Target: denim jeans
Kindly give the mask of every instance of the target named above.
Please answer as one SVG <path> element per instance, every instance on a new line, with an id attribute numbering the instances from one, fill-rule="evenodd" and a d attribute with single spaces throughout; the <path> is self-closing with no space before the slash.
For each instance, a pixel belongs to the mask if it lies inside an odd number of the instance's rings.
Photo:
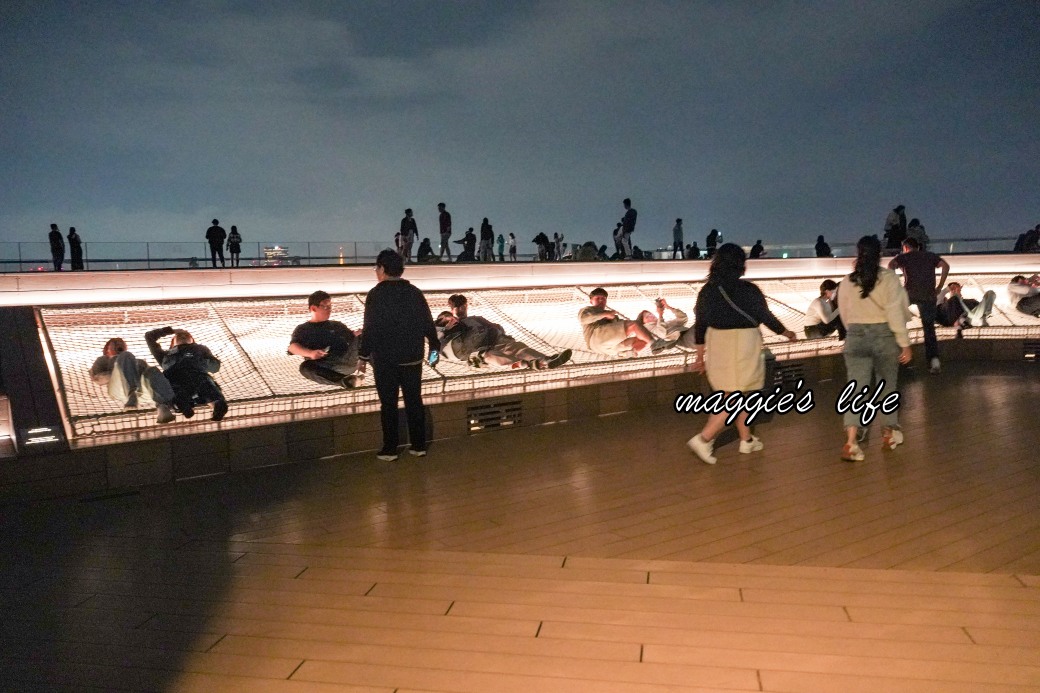
<path id="1" fill-rule="evenodd" d="M 857 393 L 865 386 L 870 387 L 869 393 L 873 393 L 872 382 L 884 381 L 884 386 L 875 403 L 879 404 L 891 393 L 897 390 L 900 349 L 887 323 L 847 325 L 847 335 L 843 354 L 845 362 L 848 381 L 856 381 Z M 898 428 L 898 409 L 887 415 L 879 410 L 878 415 L 884 427 Z M 843 422 L 845 427 L 861 426 L 859 415 L 848 409 L 844 414 Z"/>
<path id="2" fill-rule="evenodd" d="M 932 301 L 913 302 L 917 306 L 921 319 L 923 330 L 925 350 L 925 356 L 928 361 L 939 356 L 938 342 L 935 328 L 937 308 L 936 303 L 933 299 Z"/>

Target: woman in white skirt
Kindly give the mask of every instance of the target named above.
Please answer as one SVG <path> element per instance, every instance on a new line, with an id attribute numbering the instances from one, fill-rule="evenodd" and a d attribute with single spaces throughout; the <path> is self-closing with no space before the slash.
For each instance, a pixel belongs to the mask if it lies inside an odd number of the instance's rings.
<path id="1" fill-rule="evenodd" d="M 771 313 L 760 289 L 750 282 L 740 279 L 745 270 L 746 255 L 739 245 L 728 243 L 718 248 L 713 257 L 706 283 L 698 295 L 695 307 L 694 333 L 696 348 L 694 371 L 705 372 L 712 389 L 728 394 L 736 391 L 750 392 L 761 390 L 764 384 L 765 372 L 762 334 L 758 325 L 763 325 L 794 342 L 796 336 Z M 686 444 L 704 463 L 713 464 L 717 461 L 713 453 L 715 436 L 722 430 L 729 413 L 710 414 L 703 430 Z M 747 413 L 742 411 L 735 420 L 740 438 L 740 452 L 746 454 L 761 450 L 763 445 L 760 439 L 752 435 L 746 423 Z"/>

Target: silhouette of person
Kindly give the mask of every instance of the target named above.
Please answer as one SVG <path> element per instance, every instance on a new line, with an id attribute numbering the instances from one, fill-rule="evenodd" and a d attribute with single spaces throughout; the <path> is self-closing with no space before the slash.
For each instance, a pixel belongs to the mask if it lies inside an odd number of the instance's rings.
<path id="1" fill-rule="evenodd" d="M 907 221 L 905 213 L 905 206 L 901 204 L 893 209 L 887 216 L 884 226 L 884 237 L 886 240 L 886 250 L 894 250 L 898 253 L 907 234 Z"/>
<path id="2" fill-rule="evenodd" d="M 242 238 L 235 225 L 232 225 L 230 232 L 227 238 L 227 242 L 226 246 L 230 256 L 232 267 L 238 267 L 240 263 L 240 258 Z"/>
<path id="3" fill-rule="evenodd" d="M 633 255 L 631 241 L 631 235 L 634 231 L 637 219 L 637 211 L 631 205 L 631 201 L 628 197 L 623 200 L 623 205 L 626 210 L 621 220 L 622 226 L 622 243 L 627 256 L 631 259 L 635 259 Z"/>
<path id="4" fill-rule="evenodd" d="M 766 252 L 762 243 L 761 238 L 751 247 L 749 255 L 749 259 L 758 259 L 762 257 Z"/>
<path id="5" fill-rule="evenodd" d="M 61 271 L 65 255 L 65 243 L 57 225 L 52 223 L 50 226 L 51 229 L 48 235 L 53 264 L 55 271 Z"/>
<path id="6" fill-rule="evenodd" d="M 673 233 L 673 242 L 672 259 L 675 259 L 677 253 L 680 259 L 682 259 L 684 254 L 682 218 L 677 218 L 672 231 Z"/>
<path id="7" fill-rule="evenodd" d="M 825 240 L 823 235 L 819 235 L 816 242 L 815 247 L 816 257 L 833 257 L 831 248 Z"/>
<path id="8" fill-rule="evenodd" d="M 505 241 L 503 234 L 499 233 L 496 239 L 497 250 L 500 263 L 505 261 L 504 255 Z"/>
<path id="9" fill-rule="evenodd" d="M 409 208 L 405 210 L 405 216 L 402 218 L 400 226 L 400 254 L 405 263 L 410 262 L 411 251 L 412 245 L 418 236 L 417 224 L 413 216 L 413 210 Z"/>
<path id="10" fill-rule="evenodd" d="M 83 254 L 81 239 L 75 227 L 70 227 L 68 235 L 68 239 L 70 255 L 71 270 L 75 271 L 84 269 Z"/>
<path id="11" fill-rule="evenodd" d="M 480 244 L 480 254 L 479 258 L 481 262 L 491 262 L 494 260 L 493 255 L 493 249 L 494 235 L 492 226 L 489 222 L 487 217 L 484 217 L 481 224 L 479 240 Z"/>
<path id="12" fill-rule="evenodd" d="M 475 253 L 477 241 L 477 237 L 472 226 L 468 230 L 462 239 L 453 242 L 463 245 L 463 252 L 458 255 L 456 259 L 457 262 L 475 262 L 477 258 Z"/>
<path id="13" fill-rule="evenodd" d="M 713 258 L 719 241 L 720 235 L 717 229 L 712 229 L 706 237 L 706 256 L 708 260 Z"/>
<path id="14" fill-rule="evenodd" d="M 452 229 L 452 221 L 451 214 L 447 212 L 445 203 L 442 202 L 438 204 L 439 215 L 438 219 L 439 223 L 440 242 L 439 257 L 442 259 L 446 252 L 450 263 L 452 259 L 449 245 Z"/>
<path id="15" fill-rule="evenodd" d="M 216 269 L 218 255 L 221 263 L 221 267 L 226 267 L 223 249 L 227 233 L 219 224 L 218 219 L 213 219 L 211 227 L 208 228 L 205 235 L 210 247 L 212 264 Z"/>

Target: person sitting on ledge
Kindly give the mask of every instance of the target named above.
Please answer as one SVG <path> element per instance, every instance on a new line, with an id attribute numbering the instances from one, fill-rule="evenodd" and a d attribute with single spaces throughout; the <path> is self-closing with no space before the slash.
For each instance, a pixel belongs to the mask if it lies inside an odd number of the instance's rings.
<path id="1" fill-rule="evenodd" d="M 988 319 L 991 314 L 996 295 L 993 290 L 986 291 L 981 302 L 977 300 L 962 297 L 962 284 L 956 282 L 950 282 L 946 288 L 941 291 L 937 298 L 937 322 L 943 326 L 956 328 L 956 338 L 963 338 L 962 329 L 980 326 L 984 327 L 988 326 Z"/>
<path id="2" fill-rule="evenodd" d="M 330 320 L 333 299 L 326 291 L 317 290 L 308 297 L 309 320 L 297 326 L 294 330 L 287 350 L 289 354 L 304 357 L 299 369 L 302 376 L 313 382 L 324 385 L 335 385 L 348 389 L 358 387 L 364 375 L 357 372 L 359 363 L 358 353 L 360 341 L 357 337 L 360 333 L 353 331 L 341 322 Z"/>
<path id="3" fill-rule="evenodd" d="M 625 319 L 615 311 L 606 307 L 608 293 L 604 288 L 598 287 L 589 293 L 591 305 L 581 309 L 578 315 L 585 341 L 590 350 L 596 353 L 612 356 L 630 357 L 648 353 L 656 338 L 640 322 Z"/>
<path id="4" fill-rule="evenodd" d="M 844 341 L 846 337 L 846 330 L 840 318 L 836 296 L 838 286 L 836 282 L 828 279 L 822 282 L 820 286 L 820 296 L 811 302 L 805 314 L 804 331 L 807 339 L 817 339 L 824 338 L 836 331 L 838 340 Z"/>
<path id="5" fill-rule="evenodd" d="M 212 421 L 221 421 L 227 413 L 228 405 L 222 391 L 210 374 L 219 371 L 221 363 L 206 346 L 196 343 L 189 331 L 166 326 L 145 333 L 145 339 L 152 354 L 172 388 L 174 408 L 187 418 L 194 417 L 194 406 L 213 402 Z M 172 335 L 169 351 L 162 349 L 158 343 L 158 338 Z"/>
<path id="6" fill-rule="evenodd" d="M 103 354 L 96 359 L 89 372 L 93 382 L 106 387 L 109 397 L 123 405 L 124 409 L 134 409 L 142 402 L 154 402 L 157 410 L 157 424 L 171 423 L 175 417 L 171 409 L 174 393 L 170 384 L 158 367 L 148 365 L 144 360 L 136 358 L 128 349 L 126 342 L 120 338 L 111 338 L 103 346 Z"/>
<path id="7" fill-rule="evenodd" d="M 442 355 L 450 360 L 469 363 L 472 367 L 478 368 L 490 365 L 517 368 L 524 367 L 535 370 L 553 369 L 565 364 L 571 358 L 572 352 L 570 348 L 551 356 L 542 353 L 506 334 L 503 327 L 480 316 L 468 316 L 468 300 L 462 294 L 454 294 L 449 299 L 450 312 L 445 311 L 438 315 L 435 324 L 442 333 Z"/>

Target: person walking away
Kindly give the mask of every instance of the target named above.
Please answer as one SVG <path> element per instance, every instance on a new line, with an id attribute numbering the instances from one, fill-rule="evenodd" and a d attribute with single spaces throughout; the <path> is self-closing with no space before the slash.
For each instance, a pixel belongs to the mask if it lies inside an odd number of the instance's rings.
<path id="1" fill-rule="evenodd" d="M 372 364 L 380 406 L 383 444 L 376 458 L 386 461 L 396 460 L 398 456 L 399 435 L 398 426 L 398 392 L 402 392 L 409 433 L 410 455 L 426 456 L 426 437 L 425 414 L 421 393 L 424 339 L 429 343 L 429 364 L 434 366 L 439 356 L 440 345 L 430 309 L 422 292 L 402 277 L 404 270 L 403 260 L 391 250 L 384 250 L 377 256 L 375 270 L 378 283 L 369 292 L 365 301 L 365 309 L 359 354 L 359 373 L 365 373 L 368 362 Z"/>
<path id="2" fill-rule="evenodd" d="M 216 268 L 218 255 L 222 267 L 226 267 L 224 253 L 224 245 L 227 235 L 225 230 L 219 226 L 219 221 L 213 218 L 211 227 L 208 228 L 205 236 L 209 244 L 211 254 L 212 266 Z"/>
<path id="3" fill-rule="evenodd" d="M 694 371 L 705 373 L 712 389 L 728 394 L 739 391 L 745 393 L 761 390 L 765 383 L 765 369 L 762 334 L 759 326 L 763 324 L 774 332 L 792 341 L 797 340 L 794 332 L 788 329 L 771 313 L 761 290 L 751 282 L 741 279 L 746 269 L 746 257 L 743 249 L 735 244 L 727 243 L 718 248 L 710 267 L 707 281 L 697 297 L 695 308 L 694 338 L 695 350 Z M 715 464 L 714 439 L 723 428 L 729 412 L 710 415 L 700 433 L 687 441 L 687 447 L 706 464 Z M 761 440 L 752 434 L 746 422 L 748 413 L 744 410 L 734 419 L 740 438 L 739 453 L 748 454 L 764 449 Z"/>
<path id="4" fill-rule="evenodd" d="M 673 236 L 672 259 L 676 259 L 676 254 L 678 254 L 678 259 L 683 259 L 684 253 L 683 231 L 681 218 L 677 218 L 672 231 Z"/>
<path id="5" fill-rule="evenodd" d="M 870 388 L 875 381 L 880 389 L 877 401 L 883 401 L 892 393 L 897 392 L 899 364 L 908 364 L 912 357 L 906 323 L 909 318 L 908 297 L 893 271 L 880 267 L 881 241 L 875 236 L 864 236 L 857 242 L 857 256 L 851 273 L 841 280 L 838 290 L 838 308 L 847 331 L 843 354 L 849 383 L 855 381 L 857 389 Z M 846 440 L 840 457 L 846 461 L 861 461 L 866 457 L 857 441 L 865 437 L 865 429 L 860 433 L 862 422 L 859 415 L 850 408 L 842 414 Z M 879 413 L 883 429 L 883 449 L 890 450 L 903 443 L 904 437 L 899 425 L 898 409 Z"/>
<path id="6" fill-rule="evenodd" d="M 71 270 L 76 271 L 82 271 L 84 268 L 82 244 L 81 239 L 75 227 L 70 227 L 68 235 L 68 239 L 70 254 Z"/>
<path id="7" fill-rule="evenodd" d="M 65 252 L 65 242 L 58 228 L 57 224 L 51 224 L 48 236 L 54 269 L 54 271 L 61 271 L 64 260 Z"/>
<path id="8" fill-rule="evenodd" d="M 936 254 L 921 249 L 917 239 L 907 238 L 903 241 L 902 252 L 889 262 L 888 269 L 902 269 L 905 287 L 911 303 L 918 308 L 923 330 L 926 356 L 931 373 L 939 373 L 941 369 L 938 342 L 935 329 L 937 298 L 944 285 L 950 269 L 949 264 Z M 937 286 L 935 275 L 935 268 L 941 268 L 941 276 Z"/>

